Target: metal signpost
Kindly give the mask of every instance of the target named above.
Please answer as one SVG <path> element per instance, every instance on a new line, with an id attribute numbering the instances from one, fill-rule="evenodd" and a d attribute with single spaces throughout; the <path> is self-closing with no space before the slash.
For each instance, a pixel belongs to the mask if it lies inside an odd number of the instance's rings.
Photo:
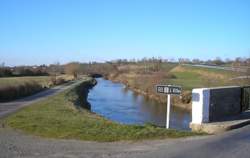
<path id="1" fill-rule="evenodd" d="M 168 85 L 156 85 L 156 89 L 157 93 L 166 94 L 167 94 L 167 107 L 166 122 L 166 128 L 169 128 L 170 112 L 171 98 L 171 94 L 176 95 L 180 95 L 181 91 L 182 90 L 180 86 Z"/>

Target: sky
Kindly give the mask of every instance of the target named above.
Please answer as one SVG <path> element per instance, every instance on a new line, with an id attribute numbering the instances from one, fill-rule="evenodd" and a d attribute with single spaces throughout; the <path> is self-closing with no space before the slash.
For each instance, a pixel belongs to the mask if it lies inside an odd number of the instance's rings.
<path id="1" fill-rule="evenodd" d="M 64 63 L 72 61 L 86 62 L 91 61 L 104 61 L 122 58 L 133 59 L 137 59 L 145 57 L 180 58 L 199 58 L 204 60 L 218 57 L 224 58 L 246 57 L 250 57 L 250 0 L 151 0 L 0 0 L 0 63 L 5 62 L 6 65 L 32 65 L 49 64 L 57 62 Z"/>

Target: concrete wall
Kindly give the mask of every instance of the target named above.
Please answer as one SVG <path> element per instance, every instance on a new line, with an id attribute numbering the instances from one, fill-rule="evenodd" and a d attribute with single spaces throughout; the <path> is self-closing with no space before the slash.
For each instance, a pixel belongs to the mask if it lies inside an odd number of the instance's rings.
<path id="1" fill-rule="evenodd" d="M 203 122 L 209 122 L 209 103 L 210 93 L 209 89 L 205 88 L 201 88 L 199 89 L 193 89 L 192 94 L 192 123 L 199 124 Z"/>
<path id="2" fill-rule="evenodd" d="M 192 94 L 192 124 L 198 124 L 210 122 L 223 120 L 227 117 L 235 115 L 240 113 L 241 111 L 241 87 L 235 86 L 233 87 L 227 87 L 209 88 L 205 88 L 193 89 Z"/>

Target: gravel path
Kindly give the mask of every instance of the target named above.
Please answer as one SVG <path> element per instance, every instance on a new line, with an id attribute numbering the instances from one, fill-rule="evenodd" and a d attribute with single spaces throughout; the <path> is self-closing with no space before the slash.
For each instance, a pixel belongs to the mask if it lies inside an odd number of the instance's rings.
<path id="1" fill-rule="evenodd" d="M 89 158 L 100 157 L 129 157 L 133 155 L 133 157 L 138 154 L 144 154 L 148 152 L 157 148 L 160 144 L 156 145 L 152 142 L 146 142 L 142 143 L 142 142 L 137 143 L 129 142 L 104 143 L 93 142 L 72 140 L 61 140 L 40 138 L 38 137 L 26 135 L 16 131 L 9 129 L 0 128 L 0 152 L 1 158 L 17 157 L 34 158 L 32 157 L 41 158 L 72 158 L 85 157 Z"/>
<path id="2" fill-rule="evenodd" d="M 246 127 L 215 136 L 192 137 L 183 139 L 177 139 L 175 140 L 171 139 L 135 142 L 125 142 L 103 143 L 72 140 L 61 140 L 41 138 L 24 134 L 21 132 L 6 128 L 0 128 L 0 157 L 3 158 L 16 158 L 14 157 L 23 158 L 66 158 L 104 158 L 108 157 L 115 158 L 169 158 L 167 157 L 176 158 L 181 157 L 194 158 L 212 158 L 210 157 L 220 158 L 249 157 L 250 141 L 250 126 L 246 126 Z"/>

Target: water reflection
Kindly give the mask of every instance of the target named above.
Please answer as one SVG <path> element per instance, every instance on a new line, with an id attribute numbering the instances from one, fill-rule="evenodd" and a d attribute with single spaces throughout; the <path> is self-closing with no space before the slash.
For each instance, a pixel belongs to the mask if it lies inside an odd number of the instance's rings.
<path id="1" fill-rule="evenodd" d="M 143 96 L 133 92 L 125 87 L 123 84 L 118 83 L 114 83 L 108 80 L 104 80 L 103 78 L 97 78 L 98 84 L 90 91 L 89 95 L 88 100 L 91 105 L 91 109 L 92 111 L 101 115 L 111 120 L 126 124 L 137 124 L 152 123 L 159 126 L 165 126 L 166 112 L 166 105 L 161 104 L 152 100 L 148 99 Z M 170 128 L 181 129 L 189 130 L 190 114 L 189 112 L 174 107 L 173 106 L 171 110 L 170 123 Z"/>

